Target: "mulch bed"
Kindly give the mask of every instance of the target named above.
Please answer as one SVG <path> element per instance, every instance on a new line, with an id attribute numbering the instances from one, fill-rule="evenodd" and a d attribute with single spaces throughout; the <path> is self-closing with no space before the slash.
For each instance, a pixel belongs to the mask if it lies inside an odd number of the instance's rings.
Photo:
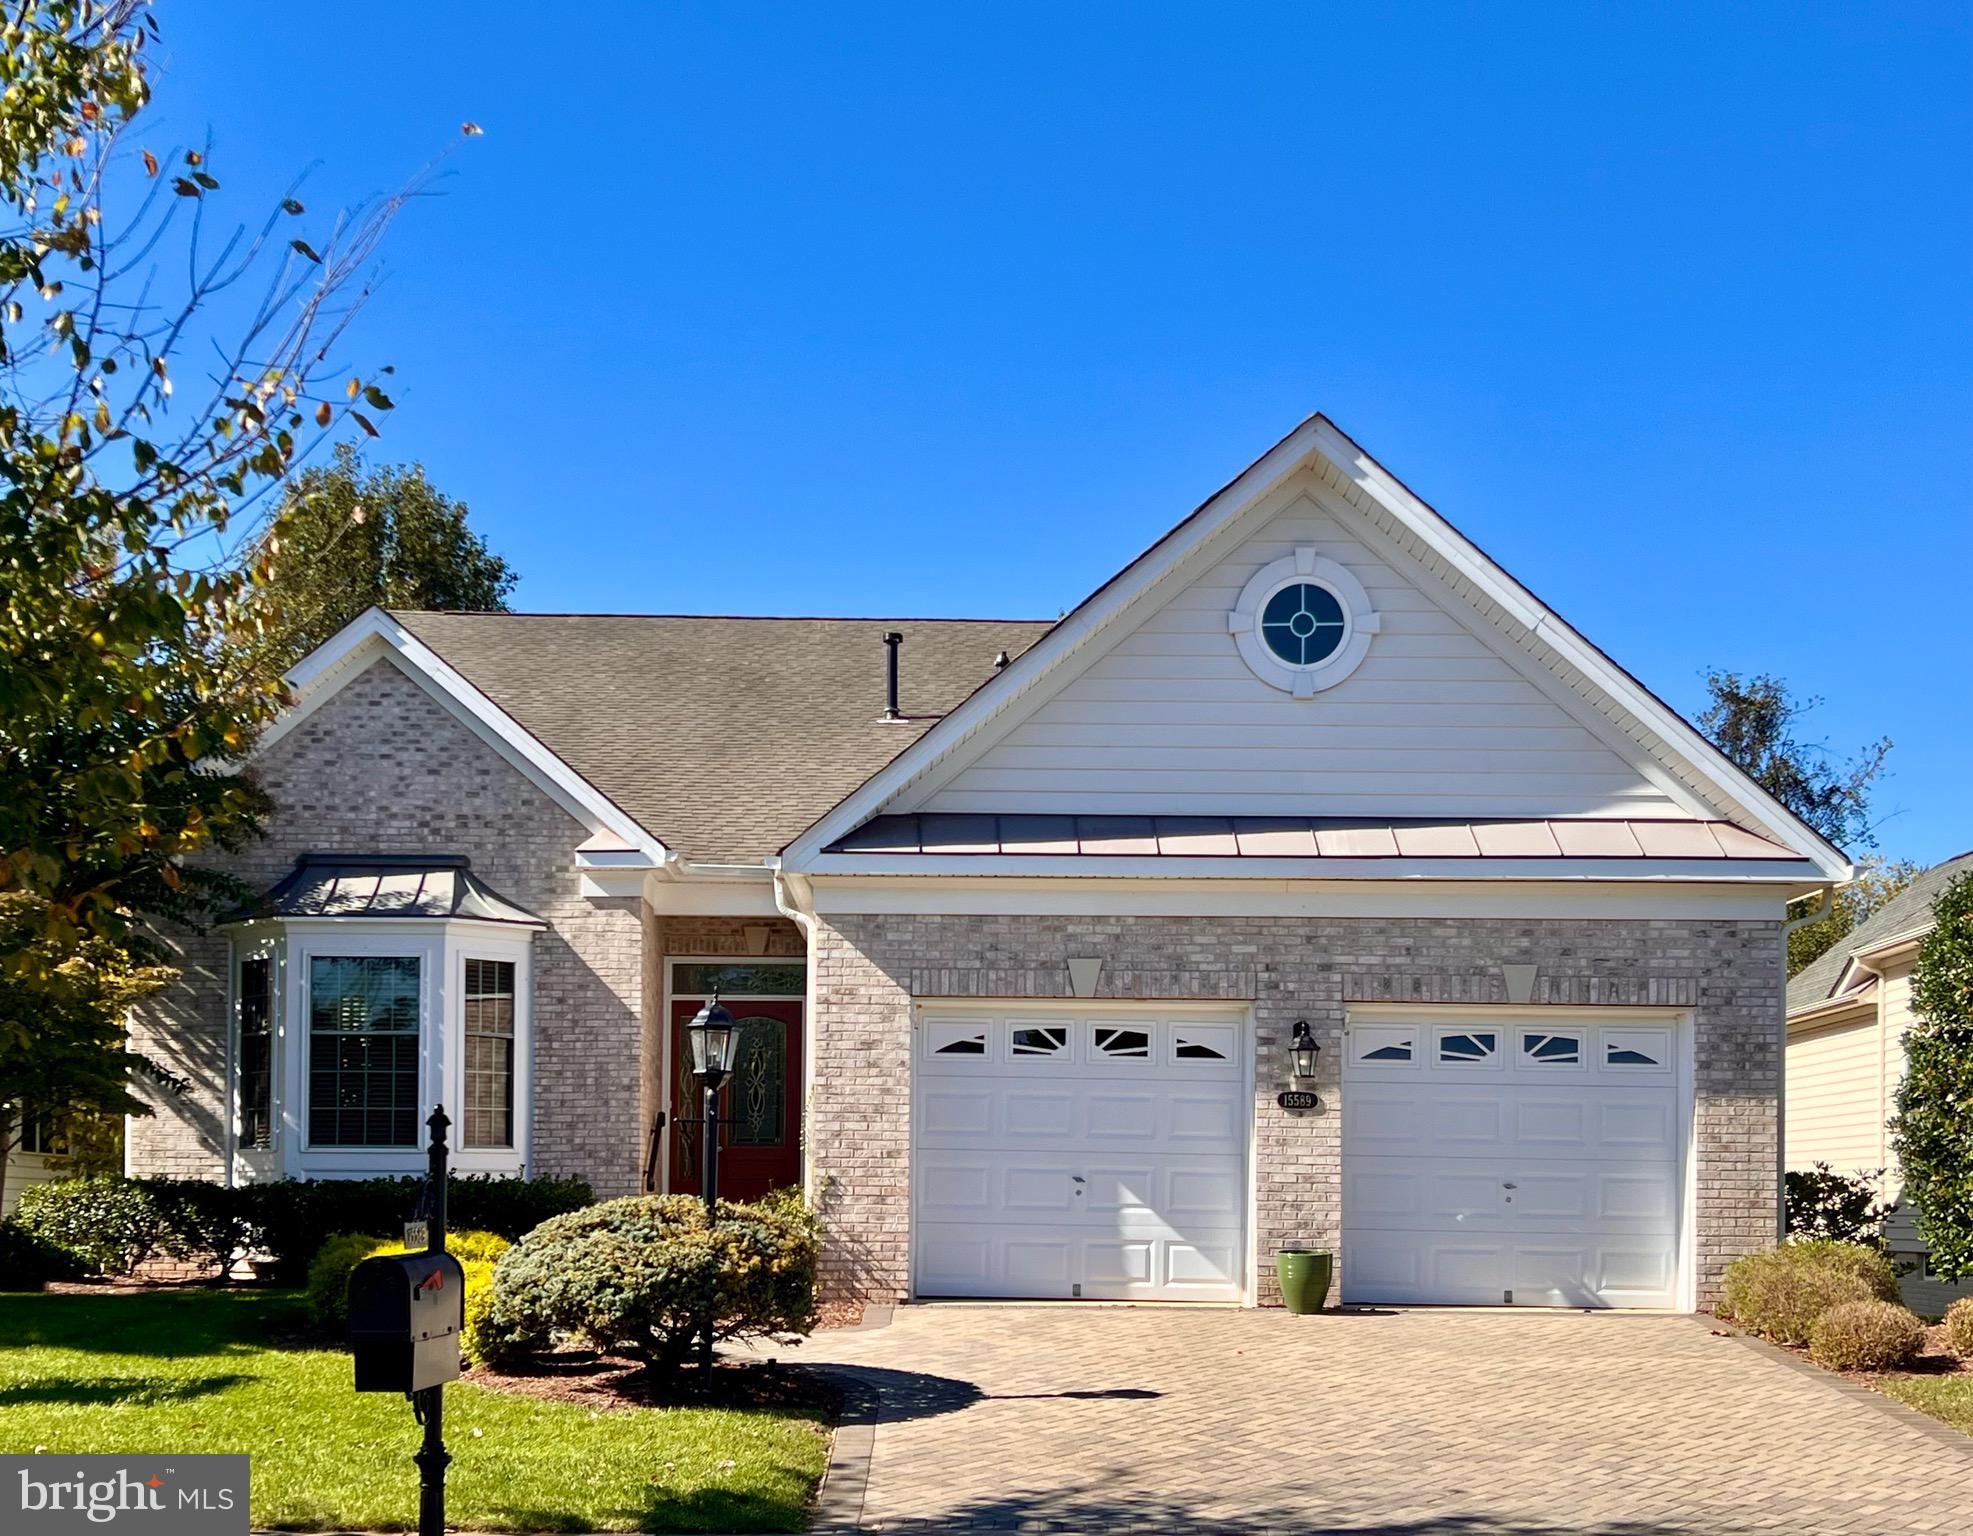
<path id="1" fill-rule="evenodd" d="M 774 1361 L 720 1361 L 708 1375 L 690 1367 L 668 1378 L 655 1378 L 634 1361 L 577 1348 L 556 1352 L 527 1367 L 474 1367 L 462 1379 L 485 1388 L 582 1406 L 601 1413 L 639 1408 L 694 1406 L 746 1409 L 767 1408 L 812 1409 L 834 1417 L 840 1405 L 840 1394 L 823 1379 L 805 1371 L 789 1371 Z"/>

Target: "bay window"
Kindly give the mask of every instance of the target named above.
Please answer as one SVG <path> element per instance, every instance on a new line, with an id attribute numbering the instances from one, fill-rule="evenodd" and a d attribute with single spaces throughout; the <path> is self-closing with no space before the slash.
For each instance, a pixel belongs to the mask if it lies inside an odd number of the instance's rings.
<path id="1" fill-rule="evenodd" d="M 427 1120 L 434 1104 L 443 1104 L 452 1123 L 453 1165 L 463 1173 L 525 1174 L 530 1160 L 531 974 L 534 936 L 547 925 L 486 886 L 461 857 L 309 854 L 297 859 L 294 872 L 227 924 L 233 947 L 232 1178 L 246 1180 L 416 1173 L 423 1170 Z"/>

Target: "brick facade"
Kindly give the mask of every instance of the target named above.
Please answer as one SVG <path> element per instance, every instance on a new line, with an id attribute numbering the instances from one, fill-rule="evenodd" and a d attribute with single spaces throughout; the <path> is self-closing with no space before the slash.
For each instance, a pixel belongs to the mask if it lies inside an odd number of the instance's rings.
<path id="1" fill-rule="evenodd" d="M 590 832 L 475 736 L 402 671 L 378 661 L 261 755 L 254 766 L 277 808 L 267 835 L 229 863 L 234 872 L 260 888 L 276 882 L 303 850 L 464 854 L 492 887 L 550 924 L 533 942 L 534 1058 L 533 1151 L 539 1172 L 586 1176 L 601 1196 L 631 1192 L 641 1175 L 636 1064 L 642 1036 L 644 950 L 640 901 L 583 897 L 573 853 Z M 134 1022 L 133 1046 L 191 1082 L 183 1096 L 148 1091 L 156 1115 L 128 1123 L 127 1156 L 133 1171 L 218 1178 L 224 1176 L 228 1029 L 227 943 L 223 935 L 176 938 L 184 978 Z"/>
<path id="2" fill-rule="evenodd" d="M 1538 965 L 1533 1005 L 1629 1005 L 1690 1009 L 1695 1033 L 1697 1260 L 1701 1304 L 1709 1301 L 1727 1262 L 1775 1239 L 1782 970 L 1779 924 L 1759 921 L 1649 920 L 1360 919 L 843 915 L 826 918 L 816 941 L 817 1056 L 808 1125 L 810 1155 L 829 1231 L 825 1281 L 832 1294 L 893 1301 L 909 1288 L 911 1002 L 923 997 L 1065 997 L 1070 955 L 1104 959 L 1098 997 L 1250 1001 L 1256 1025 L 1256 1250 L 1264 1258 L 1289 1242 L 1336 1247 L 1341 1234 L 1340 1034 L 1350 1002 L 1505 1003 L 1502 964 Z M 1287 1043 L 1294 1020 L 1306 1017 L 1322 1046 L 1322 1113 L 1292 1116 L 1272 1096 L 1288 1077 Z M 1263 1301 L 1272 1299 L 1271 1263 L 1261 1264 Z"/>
<path id="3" fill-rule="evenodd" d="M 1069 955 L 1103 958 L 1098 997 L 1227 1001 L 1252 1006 L 1256 1027 L 1256 1250 L 1263 1260 L 1285 1242 L 1337 1243 L 1340 1233 L 1340 1030 L 1350 1002 L 1504 1003 L 1502 964 L 1536 964 L 1534 1005 L 1629 1005 L 1690 1009 L 1695 1031 L 1697 1269 L 1704 1302 L 1728 1260 L 1773 1240 L 1782 962 L 1777 923 L 1748 920 L 1175 918 L 1058 916 L 837 915 L 817 932 L 813 1077 L 805 1124 L 809 1164 L 828 1225 L 827 1284 L 834 1295 L 894 1299 L 909 1288 L 911 1002 L 919 997 L 1063 998 Z M 377 663 L 264 753 L 256 767 L 277 808 L 269 836 L 238 857 L 233 868 L 256 886 L 274 883 L 303 849 L 465 853 L 489 884 L 551 924 L 534 942 L 534 1163 L 541 1172 L 582 1174 L 606 1197 L 640 1188 L 650 1123 L 664 1105 L 665 961 L 674 956 L 801 956 L 803 936 L 784 918 L 660 917 L 635 900 L 583 897 L 573 851 L 589 832 L 391 664 Z M 178 940 L 185 978 L 135 1024 L 134 1045 L 192 1084 L 176 1098 L 153 1092 L 157 1117 L 130 1123 L 128 1156 L 135 1171 L 222 1177 L 227 1090 L 227 945 L 222 936 Z M 1307 1018 L 1322 1044 L 1323 1112 L 1291 1116 L 1273 1102 L 1288 1073 L 1287 1038 L 1294 1019 Z M 1271 1264 L 1261 1263 L 1263 1300 L 1271 1299 Z"/>

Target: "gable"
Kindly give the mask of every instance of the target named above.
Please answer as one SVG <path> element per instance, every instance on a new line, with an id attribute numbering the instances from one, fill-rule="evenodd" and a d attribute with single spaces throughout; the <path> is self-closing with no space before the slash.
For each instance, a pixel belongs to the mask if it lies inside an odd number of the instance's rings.
<path id="1" fill-rule="evenodd" d="M 1313 472 L 1304 470 L 1279 487 L 1257 512 L 1253 532 L 1147 611 L 1133 629 L 1066 679 L 973 759 L 918 786 L 894 808 L 902 811 L 1245 816 L 1690 819 L 1700 807 L 1611 743 L 1593 711 L 1571 709 L 1531 679 L 1531 667 L 1375 531 Z M 1250 580 L 1301 549 L 1339 566 L 1359 583 L 1379 623 L 1358 665 L 1340 682 L 1304 698 L 1259 677 L 1229 633 L 1228 618 Z"/>
<path id="2" fill-rule="evenodd" d="M 1778 803 L 1701 735 L 1320 415 L 1310 417 L 1068 614 L 1029 650 L 784 848 L 785 869 L 877 873 L 879 860 L 849 856 L 853 834 L 879 817 L 1289 815 L 1307 822 L 1444 823 L 1627 823 L 1640 846 L 1669 838 L 1752 864 L 1744 877 L 1814 885 L 1850 878 L 1844 855 Z M 1284 668 L 1281 647 L 1261 640 L 1291 585 L 1319 610 L 1331 644 Z M 1591 878 L 1709 878 L 1704 851 L 1680 875 L 1614 854 L 1574 873 Z M 935 841 L 984 842 L 972 832 L 942 824 Z M 887 854 L 899 873 L 936 871 Z M 1590 830 L 1589 841 L 1616 847 L 1627 840 Z M 1540 872 L 1526 862 L 1502 872 L 1533 879 Z"/>

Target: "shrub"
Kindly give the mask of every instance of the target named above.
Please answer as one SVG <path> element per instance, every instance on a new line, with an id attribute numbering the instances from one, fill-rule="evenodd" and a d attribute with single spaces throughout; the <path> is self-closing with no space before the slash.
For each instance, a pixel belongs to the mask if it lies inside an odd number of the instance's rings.
<path id="1" fill-rule="evenodd" d="M 1839 1370 L 1889 1370 L 1909 1364 L 1922 1349 L 1926 1326 L 1906 1308 L 1888 1301 L 1873 1299 L 1845 1302 L 1826 1311 L 1813 1325 L 1809 1347 L 1811 1358 L 1826 1367 Z"/>
<path id="2" fill-rule="evenodd" d="M 259 1244 L 274 1258 L 278 1279 L 291 1284 L 306 1274 L 311 1261 L 330 1233 L 366 1233 L 378 1238 L 400 1237 L 403 1224 L 415 1214 L 424 1191 L 424 1179 L 409 1176 L 353 1180 L 271 1181 L 241 1189 Z M 586 1181 L 564 1178 L 514 1178 L 477 1174 L 448 1180 L 448 1222 L 454 1229 L 483 1231 L 514 1241 L 542 1222 L 593 1203 L 594 1195 Z"/>
<path id="3" fill-rule="evenodd" d="M 1943 1321 L 1946 1344 L 1954 1353 L 1966 1359 L 1973 1360 L 1973 1295 L 1956 1299 L 1946 1311 Z"/>
<path id="4" fill-rule="evenodd" d="M 1815 1162 L 1810 1171 L 1788 1171 L 1785 1176 L 1787 1230 L 1790 1235 L 1876 1245 L 1880 1243 L 1883 1221 L 1891 1208 L 1876 1199 L 1884 1170 L 1860 1171 L 1853 1175 L 1836 1174 L 1827 1162 Z"/>
<path id="5" fill-rule="evenodd" d="M 15 1215 L 20 1224 L 37 1237 L 72 1256 L 87 1272 L 112 1276 L 129 1274 L 160 1249 L 170 1230 L 170 1220 L 162 1203 L 146 1183 L 114 1176 L 54 1181 L 25 1188 Z"/>
<path id="6" fill-rule="evenodd" d="M 39 1291 L 48 1281 L 79 1278 L 84 1268 L 73 1256 L 43 1239 L 16 1220 L 0 1218 L 0 1291 Z"/>
<path id="7" fill-rule="evenodd" d="M 337 1234 L 322 1244 L 308 1270 L 307 1301 L 317 1321 L 341 1335 L 347 1330 L 347 1287 L 350 1273 L 364 1258 L 407 1252 L 401 1240 L 380 1239 L 368 1234 Z M 466 1284 L 461 1339 L 462 1354 L 471 1364 L 485 1363 L 486 1323 L 492 1301 L 494 1270 L 499 1259 L 512 1246 L 504 1237 L 488 1232 L 448 1232 L 447 1250 L 460 1261 Z"/>
<path id="8" fill-rule="evenodd" d="M 529 1234 L 498 1264 L 484 1342 L 495 1359 L 509 1359 L 542 1349 L 556 1332 L 581 1336 L 603 1351 L 630 1356 L 657 1371 L 672 1371 L 686 1359 L 709 1322 L 716 1339 L 797 1336 L 812 1330 L 819 1240 L 815 1219 L 791 1191 L 751 1205 L 721 1202 L 717 1224 L 708 1226 L 702 1201 L 690 1196 L 639 1196 L 616 1200 L 549 1220 Z"/>
<path id="9" fill-rule="evenodd" d="M 206 1180 L 156 1177 L 135 1181 L 153 1196 L 165 1226 L 158 1239 L 158 1247 L 171 1257 L 212 1266 L 217 1279 L 225 1279 L 236 1263 L 257 1245 L 258 1235 L 241 1190 Z"/>
<path id="10" fill-rule="evenodd" d="M 1736 1260 L 1725 1274 L 1721 1311 L 1744 1327 L 1781 1343 L 1798 1346 L 1808 1344 L 1815 1321 L 1831 1308 L 1850 1302 L 1870 1300 L 1894 1301 L 1898 1294 L 1895 1268 L 1881 1252 L 1865 1246 L 1824 1240 L 1793 1242 Z"/>
<path id="11" fill-rule="evenodd" d="M 1913 1208 L 1933 1273 L 1948 1282 L 1973 1273 L 1973 1117 L 1966 1108 L 1973 1100 L 1973 874 L 1961 873 L 1932 902 L 1933 927 L 1920 943 L 1911 981 L 1911 1005 L 1915 1018 L 1904 1038 L 1905 1072 L 1896 1094 L 1890 1139 L 1903 1176 L 1903 1200 Z"/>
<path id="12" fill-rule="evenodd" d="M 222 1278 L 242 1256 L 256 1252 L 269 1254 L 283 1283 L 302 1283 L 313 1258 L 331 1234 L 363 1233 L 375 1239 L 397 1238 L 420 1204 L 425 1181 L 413 1176 L 356 1180 L 270 1181 L 232 1188 L 207 1180 L 108 1176 L 32 1186 L 22 1194 L 21 1221 L 41 1238 L 76 1256 L 89 1272 L 122 1276 L 159 1253 L 207 1264 Z M 491 1233 L 511 1242 L 544 1220 L 590 1204 L 594 1193 L 581 1179 L 507 1179 L 482 1173 L 448 1181 L 448 1219 L 453 1228 Z"/>

